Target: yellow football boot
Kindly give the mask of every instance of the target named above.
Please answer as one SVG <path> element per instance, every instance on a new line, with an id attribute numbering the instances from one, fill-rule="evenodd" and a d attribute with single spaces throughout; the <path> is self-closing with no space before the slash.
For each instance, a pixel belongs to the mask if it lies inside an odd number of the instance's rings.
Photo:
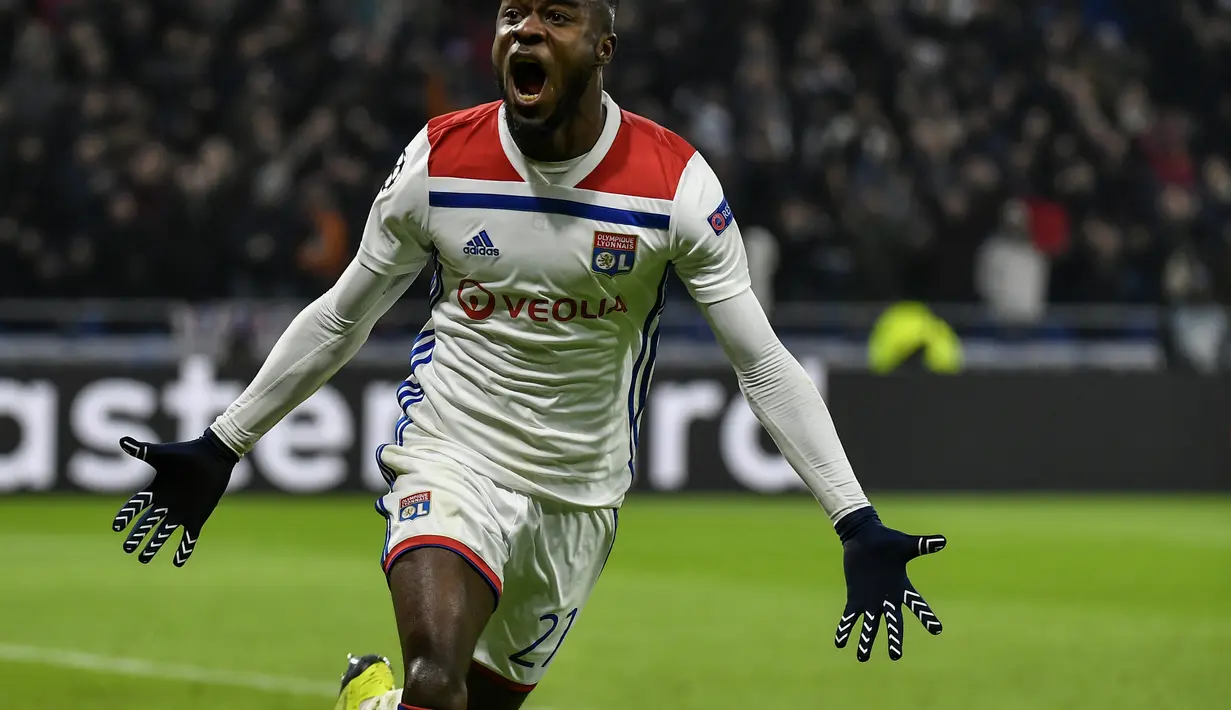
<path id="1" fill-rule="evenodd" d="M 386 694 L 395 688 L 394 676 L 388 659 L 378 655 L 367 655 L 357 658 L 348 653 L 348 666 L 342 677 L 340 693 L 333 710 L 358 710 L 361 702 Z"/>

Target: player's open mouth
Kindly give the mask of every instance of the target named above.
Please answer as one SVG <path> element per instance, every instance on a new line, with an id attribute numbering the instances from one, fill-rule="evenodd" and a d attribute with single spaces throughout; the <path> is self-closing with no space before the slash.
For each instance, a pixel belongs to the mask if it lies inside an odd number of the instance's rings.
<path id="1" fill-rule="evenodd" d="M 548 82 L 546 69 L 536 60 L 531 58 L 514 58 L 510 64 L 509 72 L 515 100 L 519 104 L 526 106 L 534 105 L 544 95 Z"/>

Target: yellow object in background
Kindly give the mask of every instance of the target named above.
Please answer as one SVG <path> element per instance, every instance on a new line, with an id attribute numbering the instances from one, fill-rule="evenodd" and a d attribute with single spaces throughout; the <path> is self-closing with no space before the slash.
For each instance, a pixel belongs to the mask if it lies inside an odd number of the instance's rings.
<path id="1" fill-rule="evenodd" d="M 869 339 L 868 361 L 871 371 L 881 374 L 892 372 L 919 353 L 922 357 L 922 362 L 930 372 L 949 374 L 958 373 L 962 367 L 962 349 L 959 337 L 946 322 L 934 314 L 925 304 L 917 302 L 901 302 L 890 307 L 877 319 Z"/>

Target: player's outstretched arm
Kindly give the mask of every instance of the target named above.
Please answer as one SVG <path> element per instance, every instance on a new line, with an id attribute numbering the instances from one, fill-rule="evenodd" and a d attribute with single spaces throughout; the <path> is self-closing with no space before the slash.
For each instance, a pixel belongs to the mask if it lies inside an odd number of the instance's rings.
<path id="1" fill-rule="evenodd" d="M 316 391 L 353 357 L 368 337 L 374 324 L 408 288 L 431 256 L 430 241 L 420 221 L 427 202 L 426 176 L 427 138 L 423 132 L 406 149 L 372 207 L 357 257 L 328 291 L 302 311 L 287 328 L 246 390 L 197 440 L 164 444 L 139 442 L 127 436 L 119 442 L 125 452 L 148 463 L 155 470 L 151 483 L 127 502 L 113 520 L 112 529 L 121 533 L 137 518 L 123 545 L 126 552 L 133 553 L 149 533 L 154 532 L 138 559 L 147 564 L 179 526 L 184 530 L 173 563 L 182 567 L 194 550 L 203 526 L 223 496 L 235 465 L 268 430 Z"/>
<path id="2" fill-rule="evenodd" d="M 261 369 L 246 390 L 210 427 L 217 437 L 240 456 L 249 451 L 259 438 L 321 386 L 356 353 L 368 337 L 374 324 L 403 294 L 432 256 L 432 243 L 422 223 L 428 204 L 427 173 L 428 143 L 425 130 L 408 145 L 371 207 L 357 255 L 332 288 L 299 314 L 273 348 Z"/>
<path id="3" fill-rule="evenodd" d="M 355 259 L 346 269 L 336 284 L 297 316 L 276 343 L 254 379 L 240 396 L 209 428 L 237 454 L 244 454 L 272 427 L 322 386 L 359 351 L 377 321 L 405 292 L 418 273 L 395 276 L 377 274 Z"/>
<path id="4" fill-rule="evenodd" d="M 234 467 L 255 441 L 326 382 L 356 353 L 367 337 L 374 323 L 412 282 L 415 276 L 379 276 L 357 262 L 351 264 L 336 285 L 298 315 L 280 338 L 254 380 L 236 402 L 196 440 L 163 444 L 139 442 L 127 436 L 119 442 L 125 452 L 148 463 L 155 470 L 152 482 L 122 506 L 111 527 L 121 533 L 136 517 L 141 516 L 124 541 L 124 551 L 134 553 L 148 534 L 154 532 L 138 559 L 147 564 L 180 526 L 184 529 L 173 563 L 182 567 L 194 551 L 202 528 L 227 488 Z"/>
<path id="5" fill-rule="evenodd" d="M 754 295 L 749 289 L 731 299 L 701 307 L 736 372 L 748 403 L 789 462 L 807 484 L 832 519 L 844 549 L 844 568 L 847 584 L 847 602 L 835 633 L 835 644 L 842 649 L 853 635 L 857 635 L 857 659 L 867 662 L 883 615 L 889 656 L 894 661 L 902 657 L 904 629 L 901 605 L 905 605 L 933 635 L 941 633 L 941 623 L 907 577 L 906 565 L 912 558 L 940 551 L 947 544 L 943 535 L 913 536 L 885 527 L 863 492 L 851 468 L 826 405 L 803 368 L 779 341 Z"/>
<path id="6" fill-rule="evenodd" d="M 716 176 L 700 155 L 694 155 L 685 170 L 674 200 L 672 217 L 673 259 L 677 271 L 705 315 L 738 376 L 742 390 L 756 416 L 829 515 L 842 542 L 848 599 L 834 641 L 843 648 L 853 633 L 859 634 L 857 659 L 868 661 L 882 615 L 886 621 L 889 657 L 895 660 L 902 656 L 903 627 L 900 610 L 904 603 L 933 635 L 940 632 L 941 624 L 907 578 L 906 563 L 917 556 L 938 551 L 946 544 L 943 536 L 910 536 L 883 526 L 855 477 L 824 401 L 800 364 L 781 344 L 751 289 L 741 232 Z"/>

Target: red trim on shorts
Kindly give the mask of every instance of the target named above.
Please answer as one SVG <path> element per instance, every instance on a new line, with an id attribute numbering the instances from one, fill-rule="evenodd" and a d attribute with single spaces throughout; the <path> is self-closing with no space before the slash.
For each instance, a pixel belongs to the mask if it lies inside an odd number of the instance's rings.
<path id="1" fill-rule="evenodd" d="M 398 708 L 401 710 L 429 710 L 425 708 L 421 708 L 417 706 L 413 706 L 407 705 L 403 703 L 399 703 Z"/>
<path id="2" fill-rule="evenodd" d="M 458 554 L 470 564 L 487 582 L 492 588 L 498 602 L 502 594 L 502 584 L 500 579 L 491 568 L 481 557 L 465 544 L 455 539 L 437 535 L 419 535 L 407 539 L 401 542 L 392 549 L 386 557 L 383 565 L 386 576 L 390 571 L 393 565 L 400 556 L 412 550 L 427 547 L 436 547 L 450 550 Z"/>
<path id="3" fill-rule="evenodd" d="M 505 677 L 496 671 L 488 667 L 477 661 L 472 659 L 471 665 L 472 669 L 476 671 L 496 684 L 506 689 L 521 693 L 529 693 L 535 689 L 536 684 L 524 684 L 518 683 Z"/>

